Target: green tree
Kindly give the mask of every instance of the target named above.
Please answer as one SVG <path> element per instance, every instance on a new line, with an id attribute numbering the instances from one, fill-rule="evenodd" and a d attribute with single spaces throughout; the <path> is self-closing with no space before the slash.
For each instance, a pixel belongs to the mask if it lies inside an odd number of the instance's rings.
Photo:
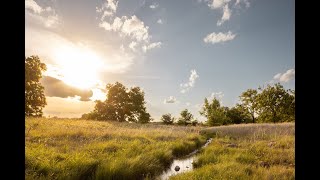
<path id="1" fill-rule="evenodd" d="M 188 109 L 184 109 L 186 110 L 181 111 L 180 116 L 180 118 L 179 118 L 177 123 L 180 125 L 187 125 L 191 123 L 193 119 L 193 115 L 189 112 L 188 113 Z"/>
<path id="2" fill-rule="evenodd" d="M 229 121 L 226 115 L 226 113 L 228 109 L 225 107 L 221 107 L 219 100 L 215 98 L 213 98 L 210 104 L 207 98 L 205 98 L 203 107 L 202 108 L 199 114 L 207 118 L 207 124 L 210 126 L 214 126 L 228 124 Z"/>
<path id="3" fill-rule="evenodd" d="M 260 88 L 258 89 L 262 91 L 261 92 L 258 96 L 259 118 L 261 121 L 266 122 L 272 122 L 276 123 L 277 122 L 294 121 L 295 117 L 295 100 L 294 91 L 290 90 L 285 90 L 281 84 L 277 83 L 272 86 L 268 84 L 266 88 L 263 88 L 265 89 Z"/>
<path id="4" fill-rule="evenodd" d="M 41 59 L 37 56 L 32 56 L 25 58 L 25 116 L 29 116 L 40 117 L 43 115 L 42 109 L 44 108 L 47 103 L 46 104 L 46 99 L 44 93 L 44 88 L 39 81 L 41 80 L 43 70 L 44 71 L 46 71 L 46 65 L 39 60 Z"/>
<path id="5" fill-rule="evenodd" d="M 169 112 L 168 114 L 166 114 L 162 115 L 161 120 L 163 123 L 168 125 L 173 124 L 174 120 L 174 116 L 173 118 Z"/>
<path id="6" fill-rule="evenodd" d="M 250 114 L 252 121 L 252 123 L 255 123 L 255 116 L 257 112 L 257 105 L 258 107 L 257 98 L 258 94 L 257 90 L 253 89 L 248 89 L 248 90 L 242 93 L 240 97 L 241 103 L 243 108 Z"/>
<path id="7" fill-rule="evenodd" d="M 228 119 L 229 119 L 231 124 L 235 124 L 246 123 L 250 120 L 250 117 L 246 110 L 247 109 L 244 109 L 242 105 L 237 104 L 234 108 L 233 106 L 229 111 L 228 109 L 226 116 L 227 114 Z"/>
<path id="8" fill-rule="evenodd" d="M 103 120 L 120 121 L 118 122 L 129 121 L 134 122 L 145 123 L 150 122 L 151 118 L 149 113 L 146 112 L 145 102 L 144 97 L 144 93 L 139 87 L 135 87 L 128 89 L 125 86 L 118 82 L 114 84 L 109 84 L 106 86 L 107 92 L 107 99 L 103 102 L 99 100 L 95 101 L 95 107 L 93 111 L 88 115 L 92 119 Z"/>

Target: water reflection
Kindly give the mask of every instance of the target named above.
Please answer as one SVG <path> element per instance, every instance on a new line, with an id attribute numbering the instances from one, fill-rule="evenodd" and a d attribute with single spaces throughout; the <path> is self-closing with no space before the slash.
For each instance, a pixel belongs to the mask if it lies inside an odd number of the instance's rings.
<path id="1" fill-rule="evenodd" d="M 170 168 L 163 172 L 157 179 L 160 180 L 168 180 L 170 176 L 171 176 L 185 172 L 190 171 L 193 169 L 193 163 L 196 157 L 195 158 L 195 154 L 200 150 L 198 149 L 197 149 L 184 158 L 182 159 L 175 159 L 171 165 Z M 210 140 L 207 140 L 206 144 L 199 149 L 206 147 L 210 142 L 211 144 L 212 138 L 208 139 Z M 175 171 L 175 167 L 178 166 L 180 167 L 180 169 L 179 171 Z"/>

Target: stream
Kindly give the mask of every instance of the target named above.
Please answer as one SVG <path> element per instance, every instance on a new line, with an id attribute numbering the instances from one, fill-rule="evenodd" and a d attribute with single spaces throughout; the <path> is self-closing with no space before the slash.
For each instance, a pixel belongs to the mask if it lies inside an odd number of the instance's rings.
<path id="1" fill-rule="evenodd" d="M 200 149 L 204 148 L 210 144 L 212 140 L 212 138 L 211 138 L 207 140 L 207 141 L 201 148 L 197 149 L 189 154 L 183 158 L 175 159 L 174 160 L 168 169 L 164 171 L 163 172 L 157 179 L 160 180 L 168 180 L 170 176 L 171 176 L 189 171 L 191 171 L 193 168 L 193 161 L 194 163 L 196 152 L 197 154 Z M 177 171 L 176 172 L 175 167 L 178 166 L 180 167 L 179 171 Z"/>

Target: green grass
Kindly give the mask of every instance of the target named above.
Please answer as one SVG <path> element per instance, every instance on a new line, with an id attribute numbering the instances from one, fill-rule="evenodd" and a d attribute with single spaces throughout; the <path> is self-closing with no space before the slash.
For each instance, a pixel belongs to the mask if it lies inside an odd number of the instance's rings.
<path id="1" fill-rule="evenodd" d="M 26 140 L 25 173 L 26 179 L 134 179 L 153 179 L 167 167 L 168 167 L 174 158 L 184 156 L 203 145 L 208 137 L 213 137 L 212 143 L 201 151 L 197 156 L 193 171 L 171 177 L 171 179 L 280 179 L 295 179 L 295 161 L 294 148 L 295 144 L 294 133 L 294 123 L 268 124 L 257 124 L 235 125 L 208 128 L 196 127 L 170 126 L 155 124 L 143 124 L 108 122 L 85 120 L 51 119 L 36 118 L 26 118 Z"/>
<path id="2" fill-rule="evenodd" d="M 285 123 L 281 124 L 260 124 L 237 125 L 209 128 L 204 130 L 202 133 L 206 134 L 210 134 L 215 137 L 210 145 L 200 152 L 194 164 L 195 168 L 193 171 L 177 175 L 169 178 L 175 180 L 180 180 L 190 179 L 194 180 L 219 179 L 288 179 L 295 179 L 295 157 L 294 148 L 295 144 L 294 131 L 294 123 Z"/>
<path id="3" fill-rule="evenodd" d="M 201 127 L 189 127 L 171 126 L 148 124 L 140 124 L 109 122 L 104 122 L 85 120 L 79 120 L 31 118 L 25 120 L 26 125 L 25 134 L 26 138 L 25 155 L 25 175 L 26 179 L 129 179 L 136 179 L 151 178 L 162 172 L 165 168 L 169 166 L 173 158 L 183 156 L 193 151 L 205 143 L 206 138 L 198 133 Z"/>

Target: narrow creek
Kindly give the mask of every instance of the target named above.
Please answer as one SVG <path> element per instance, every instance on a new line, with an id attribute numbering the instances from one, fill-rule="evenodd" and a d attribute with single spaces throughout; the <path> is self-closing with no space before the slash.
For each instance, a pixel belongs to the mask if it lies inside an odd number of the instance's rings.
<path id="1" fill-rule="evenodd" d="M 193 163 L 196 157 L 195 156 L 199 151 L 200 149 L 204 148 L 210 144 L 212 140 L 212 138 L 211 138 L 207 140 L 207 141 L 201 148 L 197 149 L 186 156 L 182 158 L 176 159 L 174 159 L 174 160 L 168 169 L 162 172 L 163 173 L 159 176 L 158 176 L 157 180 L 168 180 L 170 176 L 171 176 L 189 171 L 191 171 L 193 168 Z M 175 168 L 176 168 L 178 165 L 179 169 L 177 172 Z"/>

